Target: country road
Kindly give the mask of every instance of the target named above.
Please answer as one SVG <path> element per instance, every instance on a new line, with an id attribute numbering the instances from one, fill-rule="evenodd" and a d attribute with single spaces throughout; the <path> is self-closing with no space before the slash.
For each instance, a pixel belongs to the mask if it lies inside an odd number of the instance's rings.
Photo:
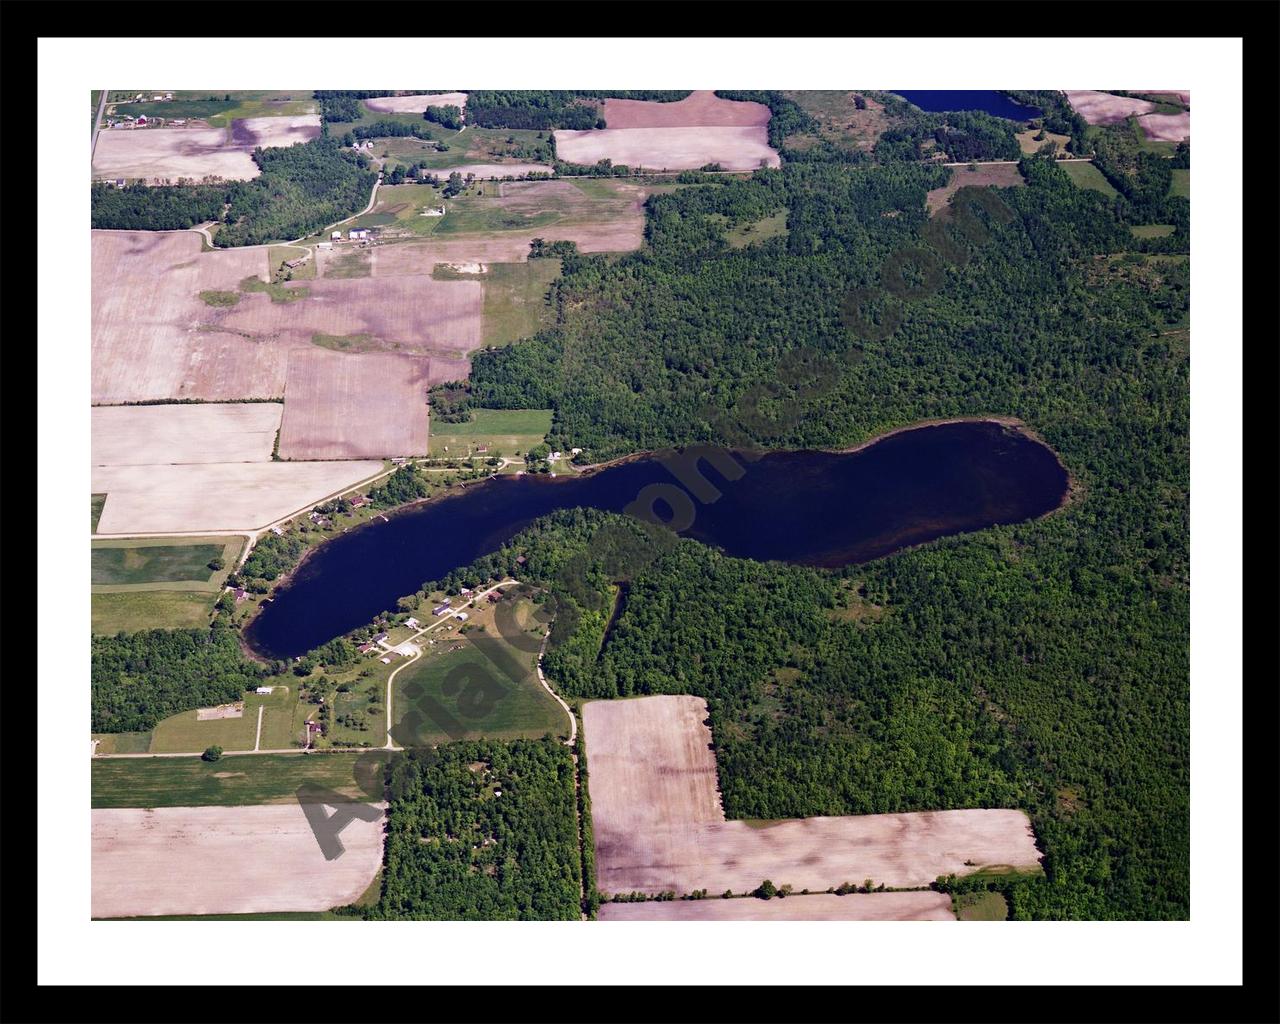
<path id="1" fill-rule="evenodd" d="M 104 89 L 101 92 L 97 113 L 93 126 L 91 137 L 91 162 L 96 149 L 96 144 L 101 124 L 103 119 L 108 91 Z"/>

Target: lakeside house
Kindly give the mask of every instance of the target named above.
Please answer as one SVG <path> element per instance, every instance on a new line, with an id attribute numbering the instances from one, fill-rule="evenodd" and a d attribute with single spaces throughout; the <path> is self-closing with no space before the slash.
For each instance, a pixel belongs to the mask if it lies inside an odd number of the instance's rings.
<path id="1" fill-rule="evenodd" d="M 420 627 L 419 621 L 413 617 L 409 617 L 404 624 L 407 628 L 416 629 Z"/>

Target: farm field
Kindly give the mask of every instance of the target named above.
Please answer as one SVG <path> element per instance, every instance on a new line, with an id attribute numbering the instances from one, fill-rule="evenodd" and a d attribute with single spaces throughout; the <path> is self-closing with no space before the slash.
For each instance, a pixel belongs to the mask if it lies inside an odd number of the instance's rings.
<path id="1" fill-rule="evenodd" d="M 91 630 L 94 635 L 113 635 L 119 631 L 132 632 L 153 628 L 176 629 L 204 627 L 209 624 L 215 598 L 215 594 L 190 591 L 158 590 L 132 590 L 124 592 L 92 593 L 91 598 Z"/>
<path id="2" fill-rule="evenodd" d="M 92 915 L 96 918 L 180 914 L 257 913 L 283 911 L 320 911 L 355 902 L 365 891 L 381 867 L 383 820 L 353 820 L 339 835 L 345 854 L 327 861 L 297 800 L 291 804 L 241 807 L 180 807 L 149 809 L 97 809 L 92 812 Z"/>
<path id="3" fill-rule="evenodd" d="M 91 494 L 91 532 L 96 532 L 98 523 L 102 513 L 106 498 L 106 494 Z"/>
<path id="4" fill-rule="evenodd" d="M 99 534 L 155 534 L 173 532 L 258 529 L 380 472 L 382 462 L 358 461 L 352 462 L 290 463 L 286 462 L 145 466 L 94 467 L 92 489 L 111 494 L 99 525 Z"/>
<path id="5" fill-rule="evenodd" d="M 523 452 L 542 442 L 551 428 L 552 410 L 508 410 L 474 409 L 472 422 L 450 423 L 433 418 L 431 434 L 431 455 L 444 455 L 446 446 L 452 454 L 468 454 L 478 446 L 488 446 L 491 454 L 497 452 L 508 455 L 518 451 Z"/>
<path id="6" fill-rule="evenodd" d="M 97 541 L 92 545 L 91 568 L 91 582 L 94 587 L 136 587 L 170 584 L 182 584 L 181 589 L 216 591 L 220 588 L 214 577 L 227 575 L 224 569 L 214 573 L 207 565 L 213 558 L 221 558 L 227 566 L 234 565 L 243 545 L 243 538 L 208 537 L 204 538 L 172 538 L 161 540 Z"/>
<path id="7" fill-rule="evenodd" d="M 822 893 L 769 899 L 747 898 L 720 899 L 714 895 L 698 900 L 651 901 L 632 903 L 604 903 L 598 908 L 597 919 L 604 921 L 752 921 L 775 920 L 811 921 L 828 920 L 929 920 L 956 921 L 949 895 L 930 891 L 838 895 Z"/>
<path id="8" fill-rule="evenodd" d="M 224 128 L 164 128 L 120 129 L 101 130 L 93 158 L 93 177 L 101 179 L 141 179 L 149 183 L 182 178 L 201 179 L 211 177 L 227 180 L 249 180 L 258 176 L 261 172 L 251 155 L 251 150 L 231 143 L 229 130 Z"/>
<path id="9" fill-rule="evenodd" d="M 116 115 L 198 119 L 216 128 L 229 126 L 233 120 L 270 116 L 292 116 L 317 113 L 319 103 L 311 97 L 311 90 L 234 90 L 216 95 L 207 91 L 189 90 L 175 90 L 171 101 L 116 102 Z M 112 92 L 112 97 L 132 97 L 141 91 L 145 97 L 153 95 L 154 90 Z"/>
<path id="10" fill-rule="evenodd" d="M 542 259 L 512 264 L 489 264 L 480 278 L 484 291 L 484 297 L 481 341 L 483 346 L 503 346 L 532 335 L 553 322 L 553 313 L 546 301 L 549 285 L 561 274 L 560 259 Z"/>
<path id="11" fill-rule="evenodd" d="M 286 387 L 286 404 L 280 435 L 280 456 L 284 459 L 311 460 L 375 458 L 427 454 L 428 430 L 426 396 L 432 360 L 378 352 L 355 355 L 315 348 L 295 351 L 290 358 Z"/>
<path id="12" fill-rule="evenodd" d="M 987 891 L 961 894 L 955 898 L 956 916 L 960 921 L 1005 921 L 1008 916 L 1008 905 L 1004 895 L 998 892 Z"/>
<path id="13" fill-rule="evenodd" d="M 926 886 L 943 874 L 965 875 L 980 870 L 1039 871 L 1039 856 L 1027 815 L 1019 810 L 977 809 L 797 819 L 768 822 L 725 821 L 717 789 L 717 774 L 705 703 L 701 698 L 667 696 L 586 703 L 583 708 L 583 726 L 590 757 L 590 786 L 599 888 L 603 892 L 721 891 L 749 892 L 767 878 L 776 884 L 818 890 L 867 879 L 894 887 Z"/>
<path id="14" fill-rule="evenodd" d="M 227 180 L 248 180 L 259 176 L 260 170 L 252 158 L 254 148 L 288 146 L 309 141 L 320 135 L 320 116 L 312 112 L 285 116 L 264 116 L 230 120 L 229 126 L 209 127 L 116 128 L 101 131 L 93 157 L 93 177 L 139 179 L 151 183 L 211 177 Z"/>
<path id="15" fill-rule="evenodd" d="M 1093 163 L 1070 162 L 1059 164 L 1077 186 L 1094 190 L 1104 194 L 1110 199 L 1120 194 Z"/>
<path id="16" fill-rule="evenodd" d="M 93 465 L 137 465 L 269 461 L 284 407 L 277 403 L 202 404 L 98 407 L 91 408 L 91 454 Z"/>
<path id="17" fill-rule="evenodd" d="M 373 153 L 385 161 L 384 170 L 396 165 L 415 166 L 424 162 L 429 169 L 444 175 L 456 171 L 464 175 L 473 174 L 477 177 L 519 176 L 537 171 L 552 173 L 550 141 L 547 133 L 530 130 L 467 127 L 462 133 L 439 128 L 432 133 L 437 137 L 431 140 L 402 136 L 375 139 Z M 437 147 L 437 142 L 449 147 L 442 153 Z"/>
<path id="18" fill-rule="evenodd" d="M 1017 165 L 1013 164 L 978 164 L 974 170 L 966 166 L 951 167 L 952 177 L 944 187 L 928 191 L 926 199 L 926 204 L 931 216 L 946 207 L 955 193 L 965 187 L 1019 187 L 1025 184 Z"/>
<path id="19" fill-rule="evenodd" d="M 1093 125 L 1110 125 L 1122 123 L 1131 116 L 1150 113 L 1156 109 L 1154 104 L 1147 101 L 1133 98 L 1116 96 L 1109 93 L 1091 90 L 1064 90 L 1066 96 L 1073 109 L 1082 116 L 1087 123 Z"/>
<path id="20" fill-rule="evenodd" d="M 1177 114 L 1151 113 L 1138 117 L 1137 121 L 1145 134 L 1150 140 L 1169 142 L 1179 142 L 1190 138 L 1190 111 L 1185 111 Z"/>
<path id="21" fill-rule="evenodd" d="M 723 99 L 716 96 L 713 90 L 698 90 L 681 100 L 668 102 L 611 98 L 604 101 L 601 113 L 606 123 L 606 130 L 677 127 L 746 127 L 767 125 L 770 118 L 770 110 L 765 104 Z"/>
<path id="22" fill-rule="evenodd" d="M 762 167 L 780 167 L 780 157 L 768 144 L 767 126 L 739 127 L 689 127 L 633 128 L 573 131 L 561 130 L 555 132 L 557 154 L 563 161 L 591 166 L 603 159 L 609 159 L 615 164 L 659 170 L 697 169 L 709 164 L 718 164 L 724 170 L 752 170 Z"/>
<path id="23" fill-rule="evenodd" d="M 96 741 L 92 744 L 95 754 L 117 754 L 148 753 L 152 736 L 150 731 L 140 732 L 104 733 L 92 734 L 91 740 Z"/>
<path id="24" fill-rule="evenodd" d="M 450 92 L 446 93 L 418 94 L 400 96 L 367 98 L 362 101 L 366 108 L 374 112 L 409 113 L 423 114 L 428 106 L 452 106 L 465 107 L 468 93 L 463 92 Z"/>

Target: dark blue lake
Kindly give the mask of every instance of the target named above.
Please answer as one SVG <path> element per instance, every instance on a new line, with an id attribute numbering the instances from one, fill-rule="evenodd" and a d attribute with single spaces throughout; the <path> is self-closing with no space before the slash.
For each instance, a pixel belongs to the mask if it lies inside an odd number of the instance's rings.
<path id="1" fill-rule="evenodd" d="M 497 477 L 406 509 L 318 546 L 245 630 L 245 641 L 261 656 L 280 658 L 302 654 L 396 606 L 397 599 L 496 549 L 538 517 L 559 509 L 588 507 L 621 513 L 641 495 L 662 521 L 670 522 L 678 504 L 688 520 L 680 532 L 739 557 L 832 567 L 867 561 L 936 538 L 1034 518 L 1061 505 L 1069 482 L 1054 452 L 1034 439 L 994 422 L 963 422 L 916 428 L 893 434 L 851 453 L 793 451 L 751 456 L 721 448 L 696 463 L 697 475 L 663 452 L 574 477 Z M 663 489 L 673 500 L 653 500 Z"/>
<path id="2" fill-rule="evenodd" d="M 992 115 L 1018 121 L 1023 121 L 1042 116 L 1042 111 L 1034 107 L 1017 104 L 998 91 L 972 90 L 893 90 L 894 94 L 903 97 L 923 110 L 931 112 L 944 112 L 980 110 Z"/>

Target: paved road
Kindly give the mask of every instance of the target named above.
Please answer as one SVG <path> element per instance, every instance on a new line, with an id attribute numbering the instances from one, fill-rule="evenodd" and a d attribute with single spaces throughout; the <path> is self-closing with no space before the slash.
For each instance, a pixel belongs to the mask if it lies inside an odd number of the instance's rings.
<path id="1" fill-rule="evenodd" d="M 96 152 L 96 144 L 101 124 L 103 119 L 108 91 L 104 89 L 101 93 L 97 112 L 97 116 L 94 122 L 91 139 L 91 162 L 94 153 Z"/>

